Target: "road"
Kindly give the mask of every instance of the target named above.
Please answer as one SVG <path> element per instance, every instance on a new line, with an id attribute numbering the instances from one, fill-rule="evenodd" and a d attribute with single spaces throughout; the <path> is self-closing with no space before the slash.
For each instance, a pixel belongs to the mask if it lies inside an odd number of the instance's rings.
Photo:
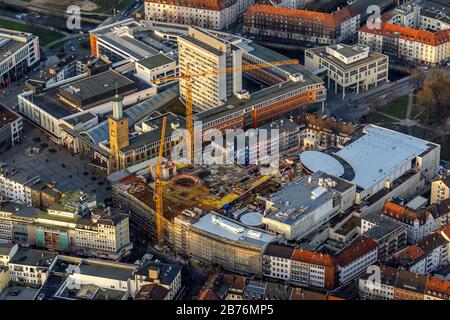
<path id="1" fill-rule="evenodd" d="M 345 121 L 357 122 L 371 111 L 369 105 L 374 104 L 380 107 L 389 103 L 401 96 L 406 95 L 415 89 L 415 84 L 410 75 L 397 81 L 386 83 L 365 93 L 355 94 L 348 94 L 344 100 L 330 92 L 328 93 L 328 97 L 325 109 L 325 114 L 334 116 L 338 119 Z M 425 75 L 428 75 L 433 69 L 424 70 Z M 450 66 L 443 68 L 450 71 Z"/>

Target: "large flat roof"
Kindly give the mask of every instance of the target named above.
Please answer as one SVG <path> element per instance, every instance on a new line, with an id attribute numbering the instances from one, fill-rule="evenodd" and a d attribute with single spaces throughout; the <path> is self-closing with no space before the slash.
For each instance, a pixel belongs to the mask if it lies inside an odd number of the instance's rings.
<path id="1" fill-rule="evenodd" d="M 409 165 L 413 159 L 429 149 L 430 147 L 430 142 L 391 130 L 373 125 L 369 125 L 363 130 L 364 135 L 352 142 L 335 154 L 351 165 L 356 175 L 351 182 L 355 184 L 361 188 L 366 189 L 383 180 L 390 177 L 394 171 Z"/>
<path id="2" fill-rule="evenodd" d="M 351 184 L 339 178 L 333 177 L 325 173 L 319 171 L 305 178 L 305 176 L 295 180 L 274 194 L 270 199 L 276 211 L 269 214 L 265 217 L 290 225 L 293 224 L 303 216 L 319 208 L 333 199 L 333 193 L 338 192 L 343 192 L 353 187 Z M 320 185 L 319 181 L 325 181 L 322 179 L 331 179 L 337 184 L 333 187 L 324 187 Z"/>
<path id="3" fill-rule="evenodd" d="M 341 69 L 345 71 L 360 67 L 370 63 L 372 63 L 387 57 L 383 54 L 372 51 L 369 51 L 368 56 L 362 59 L 347 64 L 326 52 L 326 47 L 320 47 L 318 48 L 314 48 L 306 50 L 312 52 L 317 55 L 318 55 L 325 60 L 337 66 Z M 341 48 L 339 50 L 336 45 L 331 47 L 338 52 L 348 58 L 360 53 L 362 50 L 356 46 L 351 46 L 340 44 Z"/>
<path id="4" fill-rule="evenodd" d="M 220 237 L 230 240 L 240 242 L 254 246 L 263 247 L 274 239 L 274 235 L 258 229 L 258 230 L 249 228 L 239 223 L 238 222 L 214 213 L 208 213 L 192 225 L 192 227 L 214 235 Z"/>

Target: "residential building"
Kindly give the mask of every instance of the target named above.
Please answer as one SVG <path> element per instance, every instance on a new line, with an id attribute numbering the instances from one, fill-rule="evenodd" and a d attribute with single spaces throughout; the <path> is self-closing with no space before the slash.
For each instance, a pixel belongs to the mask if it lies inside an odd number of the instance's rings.
<path id="1" fill-rule="evenodd" d="M 143 266 L 139 267 L 132 275 L 131 279 L 134 283 L 134 291 L 140 291 L 144 286 L 151 285 L 156 285 L 161 286 L 168 291 L 165 297 L 168 300 L 173 300 L 176 298 L 182 287 L 181 274 L 181 266 L 156 262 L 144 262 Z"/>
<path id="2" fill-rule="evenodd" d="M 296 248 L 291 259 L 292 259 L 291 268 L 291 281 L 293 284 L 310 287 L 323 288 L 330 290 L 334 289 L 337 283 L 337 266 L 334 257 L 328 254 L 319 252 L 315 252 L 298 248 Z"/>
<path id="3" fill-rule="evenodd" d="M 449 262 L 449 241 L 444 236 L 437 232 L 434 232 L 420 240 L 417 244 L 408 247 L 394 254 L 387 264 L 394 267 L 400 268 L 423 275 L 428 275 L 447 265 Z"/>
<path id="4" fill-rule="evenodd" d="M 444 62 L 450 57 L 450 29 L 436 31 L 436 32 L 421 30 L 394 24 L 393 23 L 383 22 L 380 28 L 369 29 L 366 25 L 362 27 L 359 32 L 359 44 L 369 46 L 371 50 L 385 54 L 395 58 L 413 63 L 426 64 L 436 64 Z"/>
<path id="5" fill-rule="evenodd" d="M 17 144 L 22 140 L 23 134 L 23 119 L 20 115 L 13 111 L 0 104 L 0 151 L 4 151 L 12 147 Z"/>
<path id="6" fill-rule="evenodd" d="M 20 78 L 40 61 L 40 49 L 39 38 L 30 33 L 27 33 L 19 31 L 4 29 L 0 29 L 0 50 L 1 54 L 0 63 L 0 83 L 3 88 L 9 86 L 13 80 L 14 81 Z"/>
<path id="7" fill-rule="evenodd" d="M 360 15 L 349 6 L 343 8 L 330 14 L 326 13 L 296 9 L 277 7 L 261 4 L 256 4 L 249 8 L 244 15 L 244 33 L 250 37 L 257 39 L 273 40 L 291 42 L 291 43 L 300 41 L 311 42 L 317 44 L 332 44 L 339 43 L 351 37 L 357 33 L 360 23 Z"/>
<path id="8" fill-rule="evenodd" d="M 341 148 L 347 143 L 353 139 L 352 134 L 357 130 L 357 126 L 351 123 L 339 121 L 330 117 L 317 115 L 310 113 L 305 113 L 304 115 L 299 117 L 299 121 L 301 128 L 300 138 L 301 140 L 301 145 L 306 149 L 325 150 L 332 147 Z"/>
<path id="9" fill-rule="evenodd" d="M 432 182 L 431 189 L 430 204 L 440 203 L 442 201 L 450 198 L 450 175 L 446 175 L 448 176 L 442 177 Z"/>
<path id="10" fill-rule="evenodd" d="M 446 225 L 449 221 L 449 210 L 440 210 L 437 208 L 434 210 L 424 210 L 414 211 L 402 205 L 387 201 L 384 205 L 381 214 L 387 218 L 398 222 L 407 228 L 407 239 L 409 244 L 415 244 L 441 226 Z"/>
<path id="11" fill-rule="evenodd" d="M 380 275 L 379 282 L 374 282 L 374 279 L 369 272 L 359 278 L 359 291 L 362 299 L 377 300 L 450 300 L 450 282 L 433 277 L 424 276 L 413 272 L 402 270 L 398 270 L 394 268 L 383 265 L 379 267 Z"/>
<path id="12" fill-rule="evenodd" d="M 378 260 L 378 244 L 372 239 L 362 236 L 338 253 L 336 257 L 336 261 L 338 268 L 338 277 L 339 283 L 343 284 L 347 283 L 359 275 L 364 271 L 366 271 L 369 266 L 375 264 Z"/>
<path id="13" fill-rule="evenodd" d="M 187 1 L 173 0 L 168 1 L 158 0 L 145 0 L 145 15 L 146 19 L 157 21 L 178 23 L 182 24 L 198 26 L 211 29 L 219 30 L 231 27 L 239 18 L 248 7 L 254 3 L 254 0 L 215 0 L 211 1 L 199 0 L 191 0 Z"/>
<path id="14" fill-rule="evenodd" d="M 263 254 L 263 274 L 265 277 L 269 277 L 282 280 L 287 281 L 291 279 L 291 266 L 292 262 L 291 258 L 294 252 L 294 247 L 291 247 L 274 243 L 270 243 L 266 248 Z"/>
<path id="15" fill-rule="evenodd" d="M 389 70 L 389 60 L 388 56 L 376 52 L 370 51 L 370 47 L 365 47 L 358 45 L 353 46 L 342 44 L 331 45 L 331 46 L 307 49 L 305 51 L 305 67 L 309 70 L 319 75 L 323 74 L 328 90 L 334 90 L 335 94 L 342 92 L 342 97 L 345 98 L 346 90 L 351 93 L 358 93 L 363 92 L 382 84 L 388 82 Z"/>
<path id="16" fill-rule="evenodd" d="M 361 234 L 376 241 L 378 245 L 378 258 L 380 261 L 384 261 L 389 258 L 395 253 L 407 245 L 407 227 L 394 220 L 391 220 L 381 215 L 373 213 L 361 218 Z"/>
<path id="17" fill-rule="evenodd" d="M 13 258 L 16 252 L 18 251 L 19 247 L 17 244 L 9 243 L 0 243 L 0 266 L 8 266 L 9 261 Z"/>
<path id="18" fill-rule="evenodd" d="M 49 271 L 55 263 L 57 255 L 51 252 L 26 248 L 21 247 L 12 258 L 8 264 L 11 280 L 12 281 L 21 284 L 41 286 L 47 279 Z"/>

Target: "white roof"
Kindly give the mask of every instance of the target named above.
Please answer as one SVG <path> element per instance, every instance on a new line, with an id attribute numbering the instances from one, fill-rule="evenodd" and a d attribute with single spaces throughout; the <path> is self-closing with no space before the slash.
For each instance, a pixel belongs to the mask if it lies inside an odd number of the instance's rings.
<path id="1" fill-rule="evenodd" d="M 368 125 L 364 131 L 366 134 L 348 145 L 335 154 L 350 164 L 355 172 L 355 177 L 351 182 L 362 188 L 366 189 L 387 178 L 398 169 L 400 169 L 401 174 L 410 169 L 412 160 L 428 149 L 427 141 L 398 132 L 373 125 Z"/>
<path id="2" fill-rule="evenodd" d="M 240 218 L 240 222 L 244 224 L 245 225 L 254 227 L 259 226 L 262 224 L 262 220 L 263 216 L 261 213 L 257 212 L 247 212 L 249 213 L 244 213 Z"/>
<path id="3" fill-rule="evenodd" d="M 274 239 L 274 235 L 262 230 L 251 229 L 238 222 L 214 213 L 208 213 L 192 225 L 192 227 L 208 233 L 214 236 L 223 238 L 229 240 L 240 242 L 247 244 L 263 247 Z"/>
<path id="4" fill-rule="evenodd" d="M 342 176 L 344 173 L 344 168 L 340 162 L 331 156 L 327 154 L 321 152 L 315 151 L 305 151 L 300 154 L 300 159 L 304 167 L 313 172 L 321 171 L 333 176 L 338 177 Z"/>

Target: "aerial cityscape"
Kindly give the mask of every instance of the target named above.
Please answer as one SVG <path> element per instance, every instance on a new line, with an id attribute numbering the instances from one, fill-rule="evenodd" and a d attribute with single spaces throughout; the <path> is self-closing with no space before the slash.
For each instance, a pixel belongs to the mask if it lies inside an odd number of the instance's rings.
<path id="1" fill-rule="evenodd" d="M 443 0 L 0 0 L 0 300 L 105 300 L 240 301 L 242 309 L 224 309 L 227 314 L 270 315 L 278 310 L 269 300 L 450 300 L 450 1 Z M 187 302 L 176 314 L 209 316 L 221 310 L 190 308 Z M 263 304 L 246 310 L 241 303 L 265 300 Z"/>

